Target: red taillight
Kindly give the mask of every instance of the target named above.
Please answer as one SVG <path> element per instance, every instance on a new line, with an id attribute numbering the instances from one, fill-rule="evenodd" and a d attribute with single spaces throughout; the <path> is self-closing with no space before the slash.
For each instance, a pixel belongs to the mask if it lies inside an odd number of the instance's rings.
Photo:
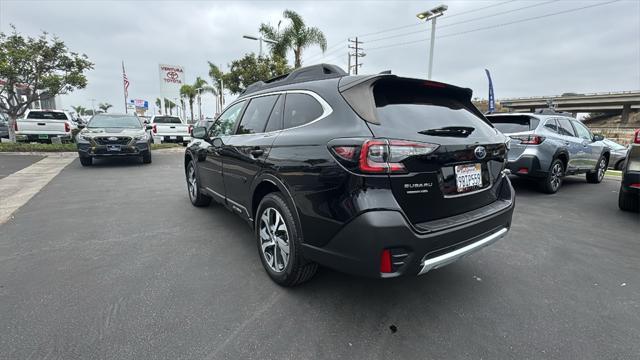
<path id="1" fill-rule="evenodd" d="M 528 174 L 529 172 L 528 168 L 524 167 L 526 168 L 521 168 L 516 172 L 519 174 Z"/>
<path id="2" fill-rule="evenodd" d="M 191 135 L 192 134 L 193 126 L 191 125 L 189 125 L 188 129 L 188 133 Z"/>
<path id="3" fill-rule="evenodd" d="M 520 144 L 529 145 L 538 145 L 542 143 L 545 139 L 543 136 L 541 136 L 534 134 L 530 134 L 532 135 L 513 135 L 509 137 L 520 141 Z"/>
<path id="4" fill-rule="evenodd" d="M 640 129 L 637 129 L 634 134 L 634 137 L 633 142 L 636 144 L 640 144 Z"/>
<path id="5" fill-rule="evenodd" d="M 152 131 L 155 135 L 157 132 L 157 128 L 156 124 L 153 124 Z"/>
<path id="6" fill-rule="evenodd" d="M 69 132 L 71 131 L 70 124 L 67 122 L 64 123 L 64 128 L 65 132 Z"/>
<path id="7" fill-rule="evenodd" d="M 14 131 L 17 132 L 18 130 L 18 124 L 17 119 L 14 119 Z"/>
<path id="8" fill-rule="evenodd" d="M 390 273 L 393 271 L 392 268 L 391 254 L 390 250 L 386 249 L 382 251 L 380 263 L 380 272 L 383 273 Z"/>
<path id="9" fill-rule="evenodd" d="M 337 146 L 333 148 L 334 152 L 340 157 L 345 160 L 354 160 L 355 157 L 357 152 L 358 147 L 354 146 Z"/>
<path id="10" fill-rule="evenodd" d="M 637 189 L 640 189 L 640 183 L 633 183 L 629 185 L 629 187 Z"/>
<path id="11" fill-rule="evenodd" d="M 430 154 L 437 149 L 439 145 L 427 143 L 419 143 L 400 140 L 366 140 L 361 148 L 359 160 L 359 167 L 360 171 L 368 173 L 402 173 L 407 172 L 402 161 L 411 156 Z"/>

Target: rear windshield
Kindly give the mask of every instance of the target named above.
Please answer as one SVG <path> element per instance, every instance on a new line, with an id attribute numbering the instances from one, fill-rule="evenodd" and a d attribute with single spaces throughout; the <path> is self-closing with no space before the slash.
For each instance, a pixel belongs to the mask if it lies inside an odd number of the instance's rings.
<path id="1" fill-rule="evenodd" d="M 68 119 L 65 113 L 60 112 L 44 111 L 32 111 L 28 113 L 27 118 L 32 119 L 40 119 L 61 120 L 68 120 Z"/>
<path id="2" fill-rule="evenodd" d="M 496 128 L 503 133 L 513 133 L 529 131 L 538 127 L 539 121 L 538 119 L 527 116 L 517 116 L 488 116 L 489 121 L 491 121 Z"/>
<path id="3" fill-rule="evenodd" d="M 176 124 L 180 124 L 182 123 L 180 119 L 177 117 L 161 116 L 163 117 L 155 117 L 154 119 L 154 123 L 165 123 Z"/>

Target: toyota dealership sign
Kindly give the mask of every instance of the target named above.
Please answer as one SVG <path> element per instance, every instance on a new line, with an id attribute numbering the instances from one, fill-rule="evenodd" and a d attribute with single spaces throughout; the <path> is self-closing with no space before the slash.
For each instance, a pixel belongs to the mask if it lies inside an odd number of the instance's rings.
<path id="1" fill-rule="evenodd" d="M 180 97 L 179 92 L 181 87 L 184 83 L 184 70 L 182 66 L 161 64 L 160 63 L 159 68 L 160 92 L 163 97 L 170 99 Z"/>

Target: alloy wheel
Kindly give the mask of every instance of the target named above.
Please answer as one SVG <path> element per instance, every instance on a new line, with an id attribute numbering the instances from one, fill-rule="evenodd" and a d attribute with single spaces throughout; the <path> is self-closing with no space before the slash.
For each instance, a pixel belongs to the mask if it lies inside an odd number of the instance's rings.
<path id="1" fill-rule="evenodd" d="M 195 171 L 195 167 L 193 165 L 189 165 L 187 182 L 189 194 L 191 200 L 195 200 L 197 197 L 197 179 Z"/>
<path id="2" fill-rule="evenodd" d="M 598 166 L 598 181 L 601 181 L 603 178 L 606 171 L 606 160 L 603 158 L 602 157 Z"/>
<path id="3" fill-rule="evenodd" d="M 550 184 L 553 190 L 556 191 L 560 186 L 562 174 L 562 165 L 559 163 L 557 163 L 552 167 L 551 174 Z"/>
<path id="4" fill-rule="evenodd" d="M 289 235 L 287 226 L 280 212 L 276 209 L 272 207 L 268 207 L 262 213 L 260 220 L 260 246 L 263 256 L 271 270 L 277 273 L 283 272 L 286 268 L 289 261 Z"/>

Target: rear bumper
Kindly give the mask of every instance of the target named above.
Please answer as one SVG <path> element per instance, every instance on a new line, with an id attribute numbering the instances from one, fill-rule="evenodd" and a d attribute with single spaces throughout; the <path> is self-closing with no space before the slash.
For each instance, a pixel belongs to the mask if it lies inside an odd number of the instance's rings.
<path id="1" fill-rule="evenodd" d="M 640 172 L 632 171 L 628 171 L 623 174 L 622 181 L 622 185 L 621 190 L 626 193 L 636 194 L 640 194 L 640 188 L 636 187 L 631 187 L 632 184 L 640 184 Z"/>
<path id="2" fill-rule="evenodd" d="M 521 175 L 528 176 L 541 177 L 546 175 L 546 170 L 542 169 L 539 158 L 537 156 L 529 155 L 524 155 L 515 160 L 510 160 L 507 164 L 507 168 L 515 175 Z"/>
<path id="3" fill-rule="evenodd" d="M 120 147 L 120 151 L 108 151 L 106 145 L 95 145 L 90 144 L 78 143 L 77 145 L 79 156 L 84 157 L 99 157 L 140 156 L 144 153 L 150 151 L 149 143 L 143 142 L 141 143 L 137 143 L 133 145 L 123 145 Z"/>
<path id="4" fill-rule="evenodd" d="M 154 139 L 158 139 L 166 143 L 175 143 L 190 142 L 191 140 L 191 136 L 182 134 L 183 135 L 173 134 L 154 134 L 153 137 Z M 174 139 L 171 138 L 173 137 Z"/>
<path id="5" fill-rule="evenodd" d="M 389 210 L 368 211 L 358 216 L 342 228 L 326 246 L 318 247 L 304 244 L 304 256 L 323 265 L 351 274 L 379 278 L 386 278 L 407 275 L 419 275 L 448 264 L 491 244 L 506 235 L 511 225 L 512 216 L 515 205 L 515 194 L 509 180 L 505 176 L 501 191 L 501 201 L 506 202 L 506 206 L 497 207 L 490 205 L 495 211 L 484 212 L 483 216 L 465 219 L 462 215 L 458 222 L 449 224 L 446 228 L 439 227 L 434 231 L 421 231 L 409 223 L 401 212 Z M 380 273 L 381 257 L 383 250 L 390 250 L 392 258 L 392 272 Z"/>
<path id="6" fill-rule="evenodd" d="M 71 141 L 71 133 L 57 134 L 56 133 L 50 134 L 42 133 L 44 134 L 26 134 L 16 133 L 16 141 L 51 141 L 52 138 L 59 138 L 63 141 Z"/>

